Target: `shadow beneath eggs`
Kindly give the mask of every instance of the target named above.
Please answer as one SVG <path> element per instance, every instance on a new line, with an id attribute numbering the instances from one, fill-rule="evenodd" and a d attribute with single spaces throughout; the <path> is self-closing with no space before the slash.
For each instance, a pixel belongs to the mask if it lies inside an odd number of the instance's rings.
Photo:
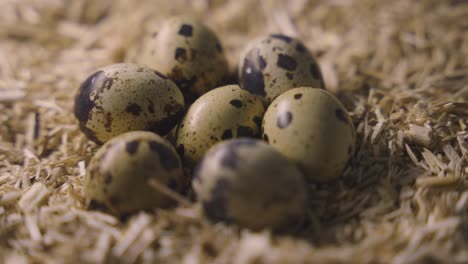
<path id="1" fill-rule="evenodd" d="M 392 220 L 391 213 L 401 208 L 400 192 L 403 186 L 411 186 L 414 182 L 417 175 L 421 173 L 421 170 L 410 165 L 409 158 L 400 150 L 390 155 L 385 142 L 376 142 L 372 144 L 363 140 L 363 135 L 358 132 L 358 149 L 340 179 L 324 184 L 308 184 L 309 201 L 307 215 L 303 224 L 288 234 L 308 241 L 315 245 L 327 245 L 339 243 L 358 243 L 367 237 L 369 230 L 368 223 L 377 224 Z"/>

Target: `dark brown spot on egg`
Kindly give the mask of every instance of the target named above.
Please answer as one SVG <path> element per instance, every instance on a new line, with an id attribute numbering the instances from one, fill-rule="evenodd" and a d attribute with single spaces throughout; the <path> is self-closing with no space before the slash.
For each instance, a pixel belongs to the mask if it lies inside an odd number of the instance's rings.
<path id="1" fill-rule="evenodd" d="M 223 133 L 221 137 L 222 140 L 226 140 L 232 138 L 233 134 L 232 136 L 232 131 L 230 129 L 226 129 Z"/>
<path id="2" fill-rule="evenodd" d="M 254 137 L 255 135 L 255 134 L 252 128 L 244 126 L 239 126 L 237 129 L 237 137 Z"/>
<path id="3" fill-rule="evenodd" d="M 158 35 L 158 32 L 153 32 L 155 33 L 152 33 L 151 37 L 154 38 Z"/>
<path id="4" fill-rule="evenodd" d="M 179 30 L 178 34 L 183 36 L 186 37 L 191 37 L 193 33 L 192 30 L 193 32 L 193 28 L 192 26 L 187 24 L 183 24 Z"/>
<path id="5" fill-rule="evenodd" d="M 278 78 L 276 78 L 272 80 L 271 83 L 272 87 L 274 85 L 276 85 L 277 79 Z"/>
<path id="6" fill-rule="evenodd" d="M 289 80 L 293 80 L 294 76 L 294 74 L 290 72 L 288 72 L 287 71 L 286 76 Z"/>
<path id="7" fill-rule="evenodd" d="M 243 104 L 240 100 L 236 99 L 233 100 L 232 101 L 231 99 L 230 104 L 236 108 L 240 108 L 244 105 Z"/>
<path id="8" fill-rule="evenodd" d="M 288 36 L 281 34 L 271 34 L 270 37 L 273 38 L 278 39 L 284 41 L 288 43 L 292 41 L 292 38 Z"/>
<path id="9" fill-rule="evenodd" d="M 111 174 L 108 174 L 104 176 L 104 184 L 107 185 L 108 185 L 112 182 L 113 178 Z"/>
<path id="10" fill-rule="evenodd" d="M 303 97 L 302 96 L 302 95 L 303 94 L 299 93 L 294 95 L 294 99 L 298 100 Z"/>
<path id="11" fill-rule="evenodd" d="M 275 46 L 272 48 L 272 50 L 275 54 L 276 53 L 283 51 L 283 48 Z"/>
<path id="12" fill-rule="evenodd" d="M 81 85 L 75 98 L 74 105 L 74 113 L 76 118 L 82 123 L 86 124 L 89 118 L 89 112 L 94 108 L 94 103 L 91 99 L 91 93 L 96 90 L 96 84 L 102 84 L 107 78 L 103 71 L 98 71 L 89 76 Z"/>
<path id="13" fill-rule="evenodd" d="M 113 84 L 114 79 L 112 78 L 107 78 L 104 82 L 101 88 L 101 91 L 105 89 L 110 90 Z"/>
<path id="14" fill-rule="evenodd" d="M 260 69 L 262 71 L 266 68 L 267 64 L 266 60 L 261 56 L 259 54 L 258 59 L 259 70 Z"/>
<path id="15" fill-rule="evenodd" d="M 253 50 L 249 51 L 244 60 L 242 68 L 242 72 L 240 80 L 240 84 L 241 88 L 250 92 L 257 95 L 264 96 L 266 95 L 265 90 L 264 77 L 262 71 L 262 67 L 264 68 L 266 65 L 266 61 L 263 65 L 264 60 L 260 59 L 259 50 L 254 48 Z"/>
<path id="16" fill-rule="evenodd" d="M 179 104 L 174 101 L 173 101 L 169 103 L 168 102 L 165 106 L 164 104 L 163 112 L 167 115 L 170 115 L 179 112 L 183 107 Z"/>
<path id="17" fill-rule="evenodd" d="M 346 116 L 346 113 L 341 109 L 336 109 L 335 111 L 335 115 L 337 118 L 339 120 L 347 124 L 348 124 L 348 120 Z"/>
<path id="18" fill-rule="evenodd" d="M 287 111 L 285 112 L 280 113 L 277 119 L 277 126 L 281 129 L 286 128 L 292 122 L 293 116 L 291 112 Z"/>
<path id="19" fill-rule="evenodd" d="M 154 152 L 158 154 L 160 162 L 162 165 L 166 170 L 170 170 L 175 169 L 180 167 L 179 160 L 175 154 L 167 145 L 160 143 L 156 141 L 149 141 L 148 144 L 149 144 L 149 148 Z"/>
<path id="20" fill-rule="evenodd" d="M 203 201 L 202 205 L 205 213 L 208 218 L 215 221 L 219 221 L 230 222 L 226 206 L 227 206 L 227 200 L 226 195 L 230 192 L 231 188 L 231 183 L 226 179 L 219 179 L 216 183 L 211 192 L 211 196 L 209 200 Z"/>
<path id="21" fill-rule="evenodd" d="M 105 121 L 104 126 L 106 129 L 106 131 L 110 132 L 111 131 L 112 123 L 112 117 L 111 113 L 106 113 L 105 117 Z"/>
<path id="22" fill-rule="evenodd" d="M 306 47 L 301 43 L 297 43 L 296 46 L 296 51 L 302 53 L 306 51 Z"/>
<path id="23" fill-rule="evenodd" d="M 263 134 L 263 140 L 267 142 L 269 142 L 269 138 L 267 134 Z"/>
<path id="24" fill-rule="evenodd" d="M 256 124 L 258 128 L 260 128 L 262 124 L 262 118 L 258 116 L 254 116 L 253 118 L 253 122 Z"/>
<path id="25" fill-rule="evenodd" d="M 132 115 L 136 116 L 140 115 L 140 114 L 142 110 L 140 106 L 138 104 L 134 103 L 130 103 L 126 108 L 125 111 L 132 114 Z"/>
<path id="26" fill-rule="evenodd" d="M 137 151 L 140 143 L 138 140 L 133 140 L 135 141 L 131 141 L 127 143 L 125 147 L 126 147 L 126 152 L 130 154 L 130 155 L 134 155 Z"/>
<path id="27" fill-rule="evenodd" d="M 292 71 L 296 70 L 297 64 L 296 60 L 292 57 L 288 55 L 284 54 L 278 54 L 277 65 L 279 67 L 285 70 Z"/>
<path id="28" fill-rule="evenodd" d="M 187 53 L 185 49 L 183 48 L 177 47 L 175 51 L 175 58 L 178 62 L 182 63 L 186 61 L 187 59 Z"/>

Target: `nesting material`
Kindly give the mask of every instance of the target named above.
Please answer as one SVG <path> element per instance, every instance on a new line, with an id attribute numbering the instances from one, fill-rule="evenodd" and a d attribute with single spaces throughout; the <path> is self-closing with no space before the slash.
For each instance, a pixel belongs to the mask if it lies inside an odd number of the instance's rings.
<path id="1" fill-rule="evenodd" d="M 429 146 L 432 141 L 431 140 L 431 135 L 430 135 L 432 130 L 431 127 L 427 127 L 415 125 L 413 124 L 409 124 L 408 137 L 409 135 L 410 140 L 417 144 L 419 144 L 423 146 Z"/>
<path id="2" fill-rule="evenodd" d="M 106 262 L 177 263 L 184 261 L 196 263 L 231 263 L 236 261 L 266 263 L 429 263 L 468 263 L 468 258 L 468 46 L 467 26 L 468 6 L 465 1 L 407 0 L 384 1 L 372 0 L 255 1 L 251 0 L 225 1 L 194 0 L 150 1 L 105 0 L 99 1 L 21 0 L 1 0 L 0 16 L 0 263 L 53 262 L 57 263 Z M 356 152 L 340 178 L 330 184 L 308 185 L 310 195 L 304 225 L 291 235 L 278 235 L 267 231 L 256 233 L 230 225 L 210 223 L 200 213 L 200 208 L 179 197 L 183 204 L 175 209 L 156 209 L 119 219 L 108 214 L 86 209 L 82 191 L 85 172 L 97 147 L 79 129 L 73 114 L 73 100 L 79 86 L 87 77 L 98 69 L 112 63 L 136 61 L 142 51 L 143 39 L 171 15 L 194 16 L 213 29 L 222 43 L 232 77 L 241 52 L 249 41 L 268 33 L 283 33 L 299 39 L 317 60 L 327 90 L 332 91 L 347 108 L 356 131 Z"/>
<path id="3" fill-rule="evenodd" d="M 47 187 L 47 186 L 40 182 L 37 182 L 32 185 L 27 191 L 23 192 L 22 198 L 18 201 L 18 205 L 20 209 L 24 212 L 28 212 L 36 208 L 39 208 L 46 200 L 50 195 L 51 194 Z"/>

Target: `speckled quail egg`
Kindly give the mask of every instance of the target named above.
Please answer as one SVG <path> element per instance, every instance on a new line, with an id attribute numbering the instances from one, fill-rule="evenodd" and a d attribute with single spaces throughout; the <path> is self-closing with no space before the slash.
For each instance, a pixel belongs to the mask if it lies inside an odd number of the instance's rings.
<path id="1" fill-rule="evenodd" d="M 193 168 L 211 146 L 220 141 L 232 138 L 241 137 L 253 137 L 260 136 L 261 122 L 265 110 L 262 102 L 259 97 L 239 88 L 239 85 L 227 85 L 210 91 L 199 98 L 192 104 L 187 113 L 178 127 L 176 144 L 177 149 L 187 168 Z"/>
<path id="2" fill-rule="evenodd" d="M 157 207 L 164 208 L 173 205 L 173 200 L 166 195 L 156 190 L 148 184 L 148 179 L 154 179 L 176 192 L 181 192 L 187 182 L 183 174 L 181 161 L 172 145 L 167 141 L 155 133 L 144 131 L 132 131 L 120 135 L 106 142 L 96 153 L 91 160 L 85 177 L 84 194 L 90 202 L 91 207 L 101 207 L 115 214 L 123 215 L 137 211 Z"/>
<path id="3" fill-rule="evenodd" d="M 148 130 L 163 135 L 168 133 L 183 118 L 184 108 L 184 99 L 182 93 L 174 83 L 164 75 L 157 71 L 134 64 L 126 63 L 118 63 L 102 68 L 91 75 L 82 83 L 75 98 L 74 113 L 79 122 L 80 128 L 90 139 L 99 144 L 103 143 L 115 136 L 128 131 L 139 130 Z"/>
<path id="4" fill-rule="evenodd" d="M 298 168 L 273 148 L 261 140 L 245 138 L 239 138 L 218 143 L 208 151 L 196 170 L 192 184 L 205 215 L 215 221 L 235 222 L 241 226 L 257 230 L 267 228 L 280 229 L 286 225 L 300 222 L 304 214 L 307 196 L 303 177 Z"/>
<path id="5" fill-rule="evenodd" d="M 191 103 L 199 96 L 221 84 L 228 71 L 228 64 L 219 40 L 213 31 L 196 19 L 185 17 L 174 17 L 166 21 L 161 25 L 160 29 L 157 33 L 153 33 L 144 46 L 140 62 L 152 68 L 157 69 L 165 74 L 175 82 L 182 91 L 185 97 L 187 103 Z"/>
<path id="6" fill-rule="evenodd" d="M 329 92 L 319 89 L 311 89 L 307 87 L 301 87 L 287 91 L 274 100 L 265 113 L 263 124 L 263 138 L 282 154 L 297 164 L 309 181 L 324 182 L 329 181 L 339 177 L 353 153 L 355 148 L 355 130 L 347 111 L 341 102 Z"/>
<path id="7" fill-rule="evenodd" d="M 266 103 L 268 104 L 285 91 L 297 87 L 303 87 L 324 88 L 323 80 L 320 68 L 316 60 L 300 40 L 281 34 L 271 34 L 259 38 L 248 44 L 241 56 L 238 69 L 239 73 L 239 80 L 241 88 L 263 97 Z"/>

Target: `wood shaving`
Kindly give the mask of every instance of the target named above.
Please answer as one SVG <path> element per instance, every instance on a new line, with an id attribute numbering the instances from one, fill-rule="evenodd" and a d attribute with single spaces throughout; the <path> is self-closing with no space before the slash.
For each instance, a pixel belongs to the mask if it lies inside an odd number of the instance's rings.
<path id="1" fill-rule="evenodd" d="M 20 209 L 24 212 L 28 212 L 34 209 L 40 208 L 38 207 L 43 204 L 50 195 L 50 193 L 47 187 L 43 183 L 39 182 L 37 182 L 32 185 L 28 190 L 24 192 L 20 200 L 18 201 L 18 205 Z"/>

